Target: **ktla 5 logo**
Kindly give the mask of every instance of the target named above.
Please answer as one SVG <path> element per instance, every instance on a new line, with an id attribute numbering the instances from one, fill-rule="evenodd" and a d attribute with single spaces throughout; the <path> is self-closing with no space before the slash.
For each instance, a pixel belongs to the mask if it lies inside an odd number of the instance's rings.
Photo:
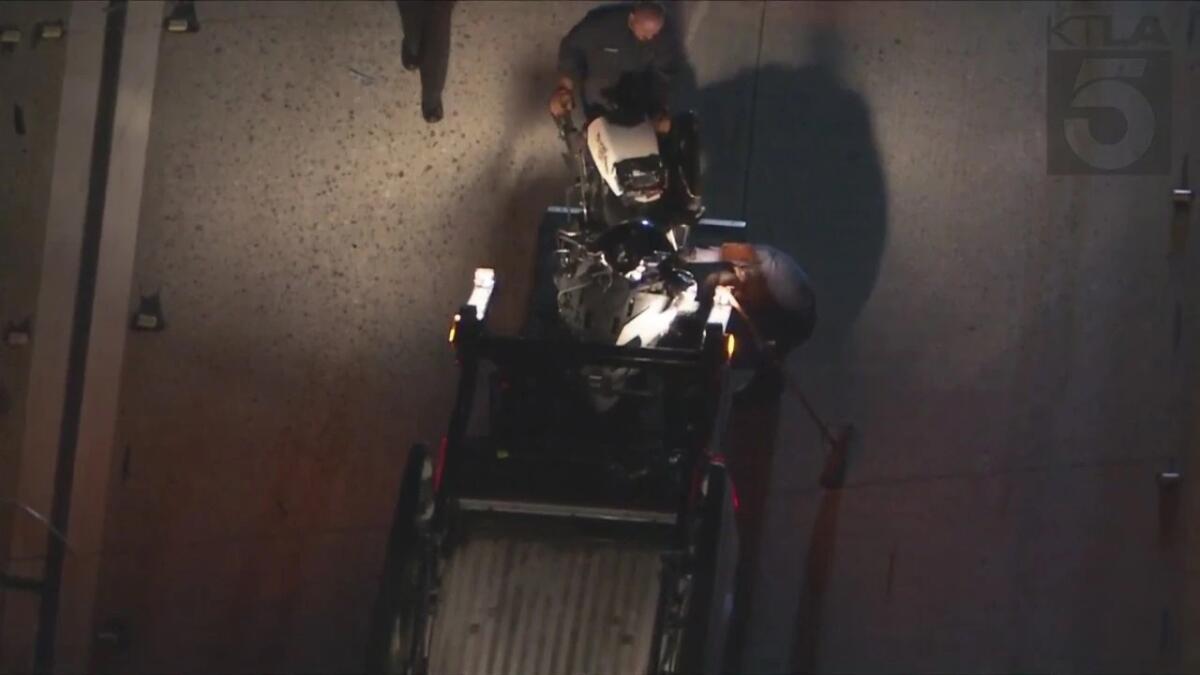
<path id="1" fill-rule="evenodd" d="M 1049 174 L 1161 174 L 1169 172 L 1171 120 L 1171 58 L 1169 42 L 1158 17 L 1142 16 L 1125 36 L 1116 33 L 1112 15 L 1075 15 L 1054 22 L 1048 19 L 1047 86 L 1047 153 Z"/>

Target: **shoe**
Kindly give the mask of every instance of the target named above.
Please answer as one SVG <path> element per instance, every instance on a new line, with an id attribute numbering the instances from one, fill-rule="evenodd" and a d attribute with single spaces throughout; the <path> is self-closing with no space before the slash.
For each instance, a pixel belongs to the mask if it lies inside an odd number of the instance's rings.
<path id="1" fill-rule="evenodd" d="M 425 121 L 432 124 L 440 121 L 443 117 L 443 107 L 440 101 L 438 103 L 431 105 L 423 105 L 422 110 Z"/>
<path id="2" fill-rule="evenodd" d="M 420 64 L 420 60 L 418 56 L 412 53 L 408 46 L 407 42 L 402 42 L 401 52 L 402 60 L 402 64 L 405 69 L 409 71 L 414 71 L 418 69 Z"/>

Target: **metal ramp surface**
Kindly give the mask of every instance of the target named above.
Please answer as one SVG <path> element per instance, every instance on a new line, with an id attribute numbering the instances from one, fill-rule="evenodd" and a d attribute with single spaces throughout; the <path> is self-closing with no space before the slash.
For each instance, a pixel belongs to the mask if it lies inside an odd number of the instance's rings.
<path id="1" fill-rule="evenodd" d="M 446 563 L 432 637 L 429 672 L 435 675 L 564 675 L 631 674 L 647 672 L 659 592 L 662 549 L 651 542 L 540 536 L 536 533 L 484 532 L 468 535 Z"/>

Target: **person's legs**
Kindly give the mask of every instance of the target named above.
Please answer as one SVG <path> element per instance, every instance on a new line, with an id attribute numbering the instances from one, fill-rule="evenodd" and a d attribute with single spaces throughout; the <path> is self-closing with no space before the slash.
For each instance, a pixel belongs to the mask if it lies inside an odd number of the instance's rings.
<path id="1" fill-rule="evenodd" d="M 659 136 L 659 150 L 667 177 L 667 189 L 661 200 L 661 216 L 664 222 L 695 224 L 703 210 L 699 194 L 698 128 L 694 114 L 686 112 L 674 116 L 669 134 Z"/>
<path id="2" fill-rule="evenodd" d="M 402 63 L 407 70 L 414 70 L 419 66 L 427 17 L 432 3 L 428 0 L 397 0 L 397 5 L 400 13 L 403 36 L 401 48 Z"/>
<path id="3" fill-rule="evenodd" d="M 528 337 L 550 337 L 558 327 L 558 296 L 555 276 L 558 271 L 557 234 L 559 228 L 567 217 L 547 212 L 543 214 L 543 218 L 538 230 L 533 286 L 525 323 L 522 333 Z"/>
<path id="4" fill-rule="evenodd" d="M 422 111 L 427 122 L 438 122 L 443 116 L 442 94 L 447 76 L 450 46 L 450 35 L 451 15 L 454 3 L 448 0 L 429 3 L 430 7 L 425 23 L 420 65 L 422 89 Z"/>
<path id="5" fill-rule="evenodd" d="M 686 206 L 695 211 L 700 205 L 701 187 L 699 123 L 695 113 L 688 111 L 674 115 L 668 143 L 671 147 L 672 168 L 676 173 Z"/>
<path id="6" fill-rule="evenodd" d="M 735 311 L 730 319 L 729 330 L 734 333 L 737 339 L 737 347 L 731 366 L 752 372 L 751 376 L 744 386 L 734 391 L 734 405 L 739 408 L 776 404 L 786 384 L 781 366 L 791 345 L 775 345 L 759 344 L 761 326 L 752 327 L 742 315 Z"/>
<path id="7" fill-rule="evenodd" d="M 787 387 L 787 374 L 784 369 L 788 354 L 794 349 L 808 341 L 815 327 L 817 317 L 815 304 L 806 311 L 790 313 L 784 318 L 765 326 L 773 336 L 771 354 L 759 358 L 755 373 L 748 386 L 737 394 L 734 401 L 742 405 L 753 405 L 777 400 Z"/>
<path id="8" fill-rule="evenodd" d="M 786 386 L 786 376 L 780 365 L 764 361 L 754 372 L 748 384 L 741 390 L 735 393 L 734 400 L 735 405 L 741 407 L 751 407 L 761 405 L 773 405 L 777 403 Z"/>

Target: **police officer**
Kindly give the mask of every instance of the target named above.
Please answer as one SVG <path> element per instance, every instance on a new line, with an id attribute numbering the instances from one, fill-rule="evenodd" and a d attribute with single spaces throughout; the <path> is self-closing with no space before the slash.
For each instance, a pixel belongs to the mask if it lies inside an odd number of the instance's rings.
<path id="1" fill-rule="evenodd" d="M 722 285 L 731 286 L 739 309 L 731 324 L 731 329 L 738 339 L 739 351 L 746 353 L 756 352 L 757 364 L 755 376 L 740 398 L 747 400 L 775 397 L 782 392 L 784 381 L 782 365 L 788 353 L 810 337 L 815 326 L 816 312 L 815 296 L 806 273 L 792 257 L 775 247 L 761 244 L 725 243 L 719 247 L 693 248 L 681 257 L 690 264 L 719 263 L 722 269 L 707 276 L 706 283 L 711 286 Z"/>
<path id="2" fill-rule="evenodd" d="M 659 148 L 668 173 L 668 189 L 654 213 L 642 213 L 666 226 L 698 219 L 702 211 L 698 122 L 692 113 L 684 112 L 671 119 L 668 102 L 671 83 L 685 65 L 683 49 L 661 5 L 655 1 L 607 5 L 591 11 L 561 40 L 558 60 L 559 80 L 549 102 L 551 115 L 560 120 L 572 110 L 578 93 L 587 121 L 602 115 L 619 124 L 634 124 L 650 117 L 659 136 Z M 606 212 L 623 210 L 606 203 Z M 622 218 L 607 217 L 605 222 L 614 222 Z"/>
<path id="3" fill-rule="evenodd" d="M 657 133 L 666 134 L 671 126 L 667 103 L 668 87 L 683 63 L 682 50 L 674 31 L 668 29 L 666 13 L 657 2 L 637 2 L 603 6 L 588 13 L 561 41 L 558 59 L 559 79 L 550 99 L 550 114 L 558 119 L 574 108 L 574 95 L 579 94 L 587 118 L 591 119 L 602 113 L 624 107 L 631 101 L 636 101 L 654 120 Z"/>

